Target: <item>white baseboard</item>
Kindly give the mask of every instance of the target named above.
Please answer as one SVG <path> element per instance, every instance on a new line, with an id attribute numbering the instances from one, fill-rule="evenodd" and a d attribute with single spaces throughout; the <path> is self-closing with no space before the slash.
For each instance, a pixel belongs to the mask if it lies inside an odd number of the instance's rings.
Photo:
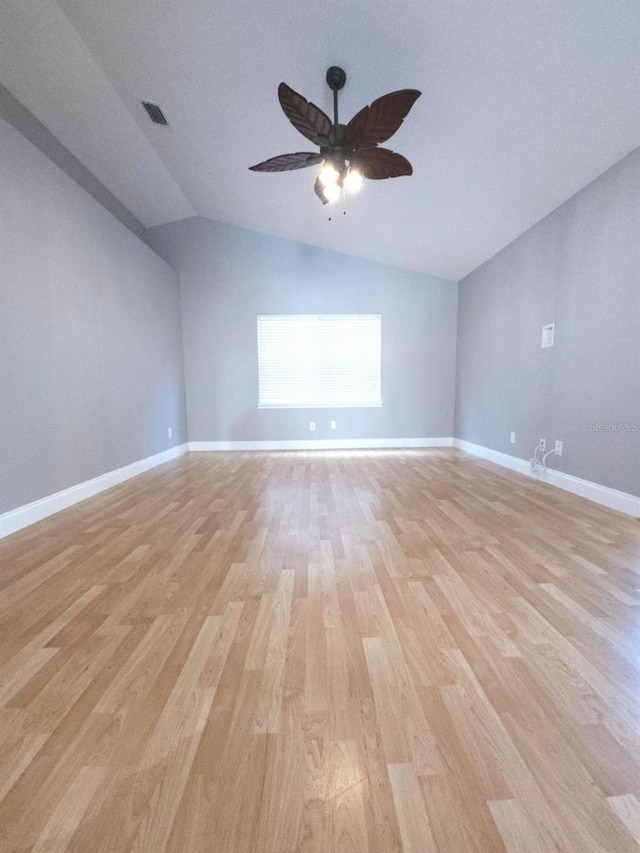
<path id="1" fill-rule="evenodd" d="M 466 441 L 454 438 L 453 442 L 453 446 L 463 451 L 479 457 L 522 474 L 531 475 L 531 465 L 525 460 Z"/>
<path id="2" fill-rule="evenodd" d="M 189 442 L 188 451 L 245 451 L 268 450 L 319 450 L 342 449 L 389 449 L 443 447 L 453 447 L 453 440 L 450 436 L 445 438 L 409 438 L 369 439 L 316 439 L 248 441 L 201 441 Z"/>
<path id="3" fill-rule="evenodd" d="M 640 498 L 631 494 L 620 491 L 552 469 L 548 469 L 538 473 L 532 472 L 530 463 L 528 461 L 459 439 L 453 439 L 453 446 L 461 450 L 517 472 L 554 486 L 607 507 L 634 517 L 640 517 Z"/>
<path id="4" fill-rule="evenodd" d="M 265 441 L 239 441 L 189 442 L 99 476 L 0 515 L 0 539 L 6 536 L 179 456 L 188 451 L 299 450 L 352 449 L 394 449 L 454 447 L 471 454 L 634 517 L 640 516 L 640 498 L 629 494 L 551 469 L 539 474 L 532 473 L 530 464 L 525 460 L 459 439 L 443 438 L 340 439 Z"/>
<path id="5" fill-rule="evenodd" d="M 4 537 L 88 498 L 179 456 L 187 451 L 187 445 L 183 444 L 99 476 L 0 515 L 0 538 Z"/>

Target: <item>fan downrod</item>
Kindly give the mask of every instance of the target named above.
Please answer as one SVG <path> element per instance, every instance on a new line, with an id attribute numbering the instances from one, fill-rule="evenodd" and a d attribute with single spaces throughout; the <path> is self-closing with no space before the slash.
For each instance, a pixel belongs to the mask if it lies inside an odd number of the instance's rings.
<path id="1" fill-rule="evenodd" d="M 326 77 L 326 81 L 328 85 L 333 92 L 334 122 L 334 125 L 338 125 L 338 91 L 342 89 L 346 82 L 346 74 L 344 70 L 337 66 L 332 66 L 327 70 Z"/>

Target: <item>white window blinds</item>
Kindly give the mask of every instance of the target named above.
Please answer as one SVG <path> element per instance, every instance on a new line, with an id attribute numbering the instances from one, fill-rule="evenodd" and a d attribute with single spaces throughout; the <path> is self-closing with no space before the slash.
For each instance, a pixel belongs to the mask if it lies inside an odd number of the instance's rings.
<path id="1" fill-rule="evenodd" d="M 381 315 L 334 315 L 259 315 L 257 319 L 259 382 L 259 407 L 340 407 L 381 405 Z"/>

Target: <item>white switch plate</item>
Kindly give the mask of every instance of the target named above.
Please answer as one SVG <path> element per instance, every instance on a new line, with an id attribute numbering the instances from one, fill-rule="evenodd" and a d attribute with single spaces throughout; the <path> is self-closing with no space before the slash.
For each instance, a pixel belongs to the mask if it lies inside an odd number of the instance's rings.
<path id="1" fill-rule="evenodd" d="M 562 456 L 563 450 L 563 442 L 561 441 L 556 441 L 555 444 L 555 451 L 556 455 L 561 456 Z"/>
<path id="2" fill-rule="evenodd" d="M 542 327 L 542 333 L 541 348 L 546 348 L 553 347 L 554 343 L 554 324 L 552 323 L 546 325 Z"/>
<path id="3" fill-rule="evenodd" d="M 331 430 L 335 430 L 336 428 L 336 421 L 332 421 L 331 420 L 330 425 Z"/>
<path id="4" fill-rule="evenodd" d="M 316 427 L 316 422 L 314 421 L 310 421 L 309 424 L 309 430 L 311 431 L 315 431 Z"/>
<path id="5" fill-rule="evenodd" d="M 173 432 L 172 427 L 168 427 L 167 434 L 168 434 L 168 438 L 172 438 L 173 434 Z"/>
<path id="6" fill-rule="evenodd" d="M 511 431 L 510 434 L 510 443 L 514 444 L 516 441 L 516 433 L 513 431 Z"/>

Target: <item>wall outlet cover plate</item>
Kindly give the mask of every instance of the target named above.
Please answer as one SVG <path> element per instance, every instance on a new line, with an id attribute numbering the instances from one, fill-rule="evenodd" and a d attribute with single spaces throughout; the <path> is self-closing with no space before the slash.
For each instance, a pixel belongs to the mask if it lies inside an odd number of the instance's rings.
<path id="1" fill-rule="evenodd" d="M 555 327 L 553 323 L 546 325 L 542 327 L 542 333 L 541 348 L 548 348 L 554 346 L 554 335 Z"/>

